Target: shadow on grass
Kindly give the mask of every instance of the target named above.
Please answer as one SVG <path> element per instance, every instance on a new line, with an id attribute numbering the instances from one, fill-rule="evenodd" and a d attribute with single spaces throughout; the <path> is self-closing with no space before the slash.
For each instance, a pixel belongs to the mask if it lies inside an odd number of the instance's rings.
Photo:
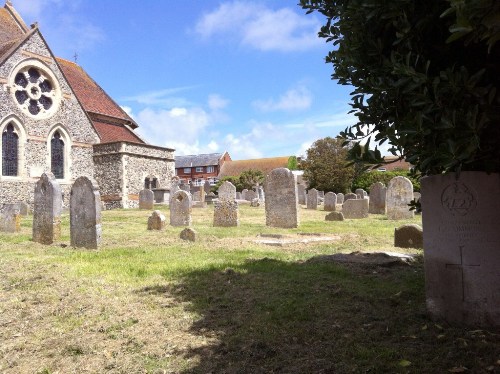
<path id="1" fill-rule="evenodd" d="M 191 332 L 212 339 L 213 344 L 179 353 L 197 363 L 183 373 L 269 373 L 273 372 L 298 373 L 395 372 L 438 372 L 462 365 L 478 365 L 478 359 L 494 359 L 494 344 L 486 354 L 484 348 L 472 341 L 462 349 L 456 345 L 456 339 L 462 339 L 465 330 L 450 329 L 444 332 L 445 327 L 431 323 L 425 316 L 422 264 L 387 268 L 371 265 L 341 266 L 337 264 L 316 262 L 291 263 L 266 258 L 247 262 L 239 266 L 195 271 L 184 276 L 179 284 L 172 288 L 163 286 L 149 287 L 140 291 L 148 293 L 167 294 L 189 304 L 192 312 L 201 317 L 191 325 Z"/>

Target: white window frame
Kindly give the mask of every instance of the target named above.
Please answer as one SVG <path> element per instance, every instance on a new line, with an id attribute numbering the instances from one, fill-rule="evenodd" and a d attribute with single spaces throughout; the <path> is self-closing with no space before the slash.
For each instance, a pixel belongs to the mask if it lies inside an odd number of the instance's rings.
<path id="1" fill-rule="evenodd" d="M 213 173 L 215 170 L 214 166 L 207 166 L 206 172 L 209 173 Z"/>
<path id="2" fill-rule="evenodd" d="M 190 174 L 191 172 L 191 168 L 189 167 L 187 168 L 183 168 L 183 173 L 186 174 Z"/>
<path id="3" fill-rule="evenodd" d="M 195 170 L 197 172 L 203 172 L 203 170 L 204 172 L 203 167 L 196 167 Z"/>

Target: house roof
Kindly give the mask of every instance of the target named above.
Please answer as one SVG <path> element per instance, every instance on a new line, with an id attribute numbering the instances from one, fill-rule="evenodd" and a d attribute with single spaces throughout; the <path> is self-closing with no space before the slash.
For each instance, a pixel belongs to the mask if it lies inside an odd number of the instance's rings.
<path id="1" fill-rule="evenodd" d="M 399 157 L 395 156 L 384 156 L 384 160 L 389 163 L 381 165 L 381 166 L 376 169 L 380 169 L 383 168 L 387 171 L 392 171 L 396 169 L 409 170 L 411 169 L 412 165 L 409 163 L 403 160 L 399 160 Z"/>
<path id="2" fill-rule="evenodd" d="M 175 156 L 175 168 L 179 168 L 190 167 L 218 165 L 219 164 L 219 160 L 223 157 L 224 153 L 213 153 L 209 154 L 190 155 L 180 156 Z M 228 161 L 224 162 L 227 163 Z"/>
<path id="3" fill-rule="evenodd" d="M 22 41 L 28 33 L 29 29 L 22 19 L 11 5 L 7 3 L 3 8 L 0 8 L 0 60 L 3 60 L 3 56 L 14 46 Z"/>
<path id="4" fill-rule="evenodd" d="M 265 175 L 269 174 L 273 169 L 283 167 L 287 167 L 288 163 L 289 156 L 282 156 L 284 157 L 264 158 L 260 159 L 240 160 L 226 161 L 223 165 L 220 172 L 218 177 L 220 178 L 228 176 L 238 176 L 244 171 L 252 169 L 261 171 Z"/>

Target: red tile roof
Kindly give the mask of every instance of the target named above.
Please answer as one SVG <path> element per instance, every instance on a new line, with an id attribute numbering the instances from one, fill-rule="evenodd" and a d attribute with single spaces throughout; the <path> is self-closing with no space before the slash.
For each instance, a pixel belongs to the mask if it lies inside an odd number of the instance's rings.
<path id="1" fill-rule="evenodd" d="M 98 133 L 101 139 L 101 143 L 113 142 L 118 141 L 125 141 L 137 143 L 144 143 L 135 133 L 122 125 L 95 121 L 93 121 L 94 126 Z"/>
<path id="2" fill-rule="evenodd" d="M 227 176 L 238 176 L 244 171 L 252 169 L 261 171 L 265 175 L 269 174 L 273 169 L 281 167 L 287 167 L 288 163 L 289 156 L 282 157 L 266 158 L 258 159 L 242 160 L 238 160 L 226 161 L 222 166 L 221 170 L 219 174 L 219 178 Z"/>

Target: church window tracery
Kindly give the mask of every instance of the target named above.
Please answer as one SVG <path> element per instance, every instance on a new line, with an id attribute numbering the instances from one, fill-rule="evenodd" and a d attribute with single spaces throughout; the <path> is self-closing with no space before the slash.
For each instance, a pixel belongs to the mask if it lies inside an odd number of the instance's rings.
<path id="1" fill-rule="evenodd" d="M 51 170 L 54 175 L 56 179 L 64 179 L 64 142 L 61 138 L 61 134 L 57 130 L 53 136 L 51 140 Z"/>

